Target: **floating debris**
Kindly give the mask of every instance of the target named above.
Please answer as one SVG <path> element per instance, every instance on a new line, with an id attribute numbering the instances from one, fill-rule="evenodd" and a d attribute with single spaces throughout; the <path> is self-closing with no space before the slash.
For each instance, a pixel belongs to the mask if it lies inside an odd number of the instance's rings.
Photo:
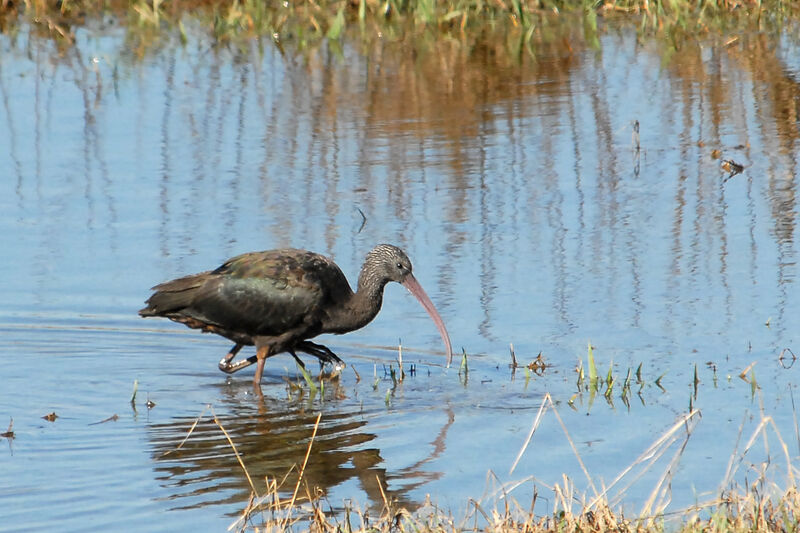
<path id="1" fill-rule="evenodd" d="M 13 418 L 10 418 L 10 420 L 7 431 L 1 434 L 0 433 L 0 437 L 4 437 L 10 440 L 16 437 L 13 431 Z"/>
<path id="2" fill-rule="evenodd" d="M 540 351 L 537 356 L 536 359 L 527 365 L 527 368 L 534 373 L 539 376 L 543 375 L 548 365 L 544 361 L 542 352 Z"/>
<path id="3" fill-rule="evenodd" d="M 116 414 L 113 415 L 103 420 L 96 422 L 88 424 L 91 425 L 97 425 L 102 424 L 107 422 L 116 421 L 119 419 L 119 416 Z"/>
<path id="4" fill-rule="evenodd" d="M 757 361 L 752 361 L 738 376 L 739 378 L 747 382 L 751 381 L 747 379 L 747 375 L 750 370 L 755 366 Z"/>
<path id="5" fill-rule="evenodd" d="M 731 159 L 723 160 L 721 165 L 722 169 L 730 173 L 726 179 L 726 180 L 740 173 L 744 170 L 744 166 L 738 163 Z"/>

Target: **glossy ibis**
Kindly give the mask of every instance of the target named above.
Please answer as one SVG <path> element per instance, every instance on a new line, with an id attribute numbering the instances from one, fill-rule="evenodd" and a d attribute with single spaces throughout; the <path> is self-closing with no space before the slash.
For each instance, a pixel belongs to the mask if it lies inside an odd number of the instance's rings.
<path id="1" fill-rule="evenodd" d="M 232 373 L 257 362 L 254 384 L 260 385 L 265 359 L 282 352 L 288 352 L 302 365 L 295 352 L 299 351 L 315 356 L 322 362 L 341 363 L 339 357 L 326 347 L 308 340 L 322 333 L 343 334 L 360 328 L 372 321 L 381 308 L 384 288 L 389 281 L 401 283 L 416 297 L 434 321 L 447 348 L 447 365 L 451 363 L 452 351 L 449 337 L 443 322 L 431 301 L 413 275 L 411 262 L 401 248 L 381 243 L 367 254 L 359 275 L 357 291 L 353 292 L 344 274 L 330 258 L 306 250 L 284 249 L 246 253 L 232 258 L 216 269 L 172 280 L 153 287 L 154 293 L 139 312 L 142 317 L 165 317 L 193 328 L 218 334 L 236 343 L 219 363 L 221 371 Z M 244 345 L 256 345 L 256 355 L 236 363 L 231 361 Z"/>

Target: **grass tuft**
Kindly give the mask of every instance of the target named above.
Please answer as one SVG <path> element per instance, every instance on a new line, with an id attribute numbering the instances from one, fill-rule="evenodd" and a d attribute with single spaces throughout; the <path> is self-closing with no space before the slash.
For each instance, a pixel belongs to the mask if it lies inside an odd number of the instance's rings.
<path id="1" fill-rule="evenodd" d="M 89 0 L 56 1 L 46 0 L 0 1 L 0 28 L 7 32 L 11 26 L 24 22 L 36 28 L 37 33 L 70 45 L 75 42 L 75 30 L 90 20 L 115 19 L 128 29 L 131 48 L 140 55 L 172 34 L 182 43 L 186 42 L 186 25 L 197 28 L 221 44 L 266 37 L 282 50 L 285 43 L 294 42 L 300 49 L 342 39 L 346 34 L 369 40 L 390 38 L 400 40 L 410 37 L 433 34 L 445 39 L 462 39 L 494 34 L 500 40 L 506 38 L 520 51 L 533 51 L 531 43 L 559 32 L 553 31 L 567 21 L 577 21 L 588 47 L 599 49 L 598 36 L 606 26 L 633 22 L 641 34 L 661 37 L 678 50 L 687 38 L 702 36 L 714 31 L 723 34 L 738 35 L 745 31 L 775 31 L 800 17 L 800 3 L 782 0 L 610 0 L 602 2 L 595 0 L 310 0 L 269 2 L 238 0 L 139 0 L 94 2 Z"/>

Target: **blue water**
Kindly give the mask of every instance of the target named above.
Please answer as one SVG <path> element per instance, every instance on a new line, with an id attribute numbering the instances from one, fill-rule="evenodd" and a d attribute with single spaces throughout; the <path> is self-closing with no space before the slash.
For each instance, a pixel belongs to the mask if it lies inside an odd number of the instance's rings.
<path id="1" fill-rule="evenodd" d="M 535 483 L 541 493 L 567 473 L 581 491 L 592 491 L 568 443 L 573 441 L 596 486 L 608 483 L 693 406 L 702 411 L 672 478 L 672 510 L 714 496 L 740 435 L 742 448 L 764 416 L 772 416 L 794 463 L 798 452 L 792 400 L 799 368 L 777 358 L 785 347 L 799 353 L 796 270 L 798 124 L 790 103 L 800 99 L 800 74 L 790 37 L 687 46 L 674 56 L 657 41 L 639 43 L 633 31 L 602 36 L 599 49 L 550 47 L 520 62 L 448 48 L 409 55 L 407 45 L 343 46 L 343 57 L 323 48 L 283 56 L 272 46 L 224 50 L 197 36 L 138 58 L 127 50 L 122 33 L 95 35 L 79 29 L 77 45 L 59 54 L 51 42 L 1 35 L 0 90 L 0 228 L 5 283 L 0 284 L 0 430 L 13 418 L 14 439 L 0 439 L 0 530 L 222 529 L 237 519 L 251 494 L 249 484 L 209 409 L 232 436 L 259 491 L 266 477 L 282 479 L 305 455 L 317 413 L 323 414 L 305 477 L 338 509 L 348 501 L 381 509 L 380 490 L 410 508 L 430 498 L 460 517 L 470 497 L 493 503 L 495 483 L 525 482 L 512 493 L 526 509 Z M 400 286 L 388 286 L 379 318 L 359 332 L 321 339 L 350 364 L 338 387 L 312 399 L 299 394 L 284 378 L 302 383 L 289 356 L 269 360 L 260 400 L 252 392 L 248 370 L 229 378 L 215 368 L 231 343 L 163 320 L 141 320 L 136 314 L 156 282 L 208 269 L 241 252 L 295 245 L 332 255 L 353 283 L 365 253 L 378 242 L 397 243 L 410 254 L 418 278 L 444 317 L 456 350 L 468 352 L 469 374 L 445 368 L 441 340 L 424 311 Z M 603 379 L 613 363 L 614 402 L 577 393 L 575 368 L 586 363 L 590 341 Z M 678 443 L 621 498 L 635 514 L 652 490 Z M 549 410 L 513 473 L 508 473 L 548 392 L 570 435 Z M 395 388 L 384 368 L 395 362 L 398 342 L 417 372 Z M 509 370 L 511 342 L 522 365 L 541 353 L 549 366 L 542 377 Z M 771 477 L 780 483 L 787 468 L 770 425 Z M 627 372 L 641 364 L 644 386 L 634 384 L 628 408 L 619 394 Z M 738 474 L 768 458 L 760 438 Z M 712 150 L 746 167 L 730 178 Z M 198 426 L 180 450 L 175 450 L 199 416 Z M 283 490 L 291 493 L 297 478 L 291 473 Z M 639 150 L 635 150 L 634 121 L 639 121 Z M 748 382 L 737 376 L 754 362 Z M 129 402 L 138 381 L 136 409 Z"/>

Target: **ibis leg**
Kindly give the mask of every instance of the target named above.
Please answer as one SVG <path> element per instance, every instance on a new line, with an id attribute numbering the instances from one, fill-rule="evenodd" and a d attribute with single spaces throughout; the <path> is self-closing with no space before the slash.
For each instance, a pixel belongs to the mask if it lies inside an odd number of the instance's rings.
<path id="1" fill-rule="evenodd" d="M 255 373 L 253 382 L 254 386 L 260 388 L 260 384 L 266 359 L 270 354 L 270 348 L 267 344 L 267 346 L 258 347 L 256 356 L 257 360 L 257 367 Z"/>

